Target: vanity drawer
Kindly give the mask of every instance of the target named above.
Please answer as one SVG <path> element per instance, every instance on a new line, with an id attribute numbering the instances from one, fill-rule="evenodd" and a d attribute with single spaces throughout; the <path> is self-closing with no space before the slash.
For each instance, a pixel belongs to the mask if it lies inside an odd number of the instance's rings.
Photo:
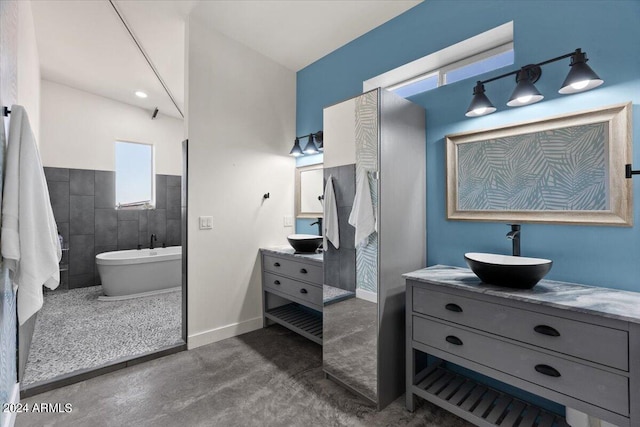
<path id="1" fill-rule="evenodd" d="M 452 325 L 413 316 L 413 340 L 443 351 L 486 366 L 541 386 L 617 413 L 625 416 L 629 415 L 628 381 L 626 377 L 516 345 L 483 335 L 458 328 Z"/>
<path id="2" fill-rule="evenodd" d="M 272 272 L 279 274 L 288 276 L 297 279 L 321 285 L 323 284 L 323 270 L 322 266 L 308 264 L 292 260 L 269 256 L 265 255 L 263 258 L 263 267 L 265 271 Z"/>
<path id="3" fill-rule="evenodd" d="M 454 295 L 413 287 L 413 311 L 513 339 L 626 371 L 628 371 L 628 333 L 624 331 L 506 306 Z"/>
<path id="4" fill-rule="evenodd" d="M 289 278 L 279 276 L 264 272 L 264 287 L 268 290 L 275 290 L 300 300 L 302 300 L 317 306 L 322 306 L 322 297 L 323 291 L 322 287 L 317 286 L 306 283 L 296 281 Z"/>

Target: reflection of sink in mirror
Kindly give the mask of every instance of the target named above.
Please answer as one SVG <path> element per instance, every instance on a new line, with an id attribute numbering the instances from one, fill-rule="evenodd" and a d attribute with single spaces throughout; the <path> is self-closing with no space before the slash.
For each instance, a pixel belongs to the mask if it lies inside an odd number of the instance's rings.
<path id="1" fill-rule="evenodd" d="M 323 241 L 323 237 L 318 235 L 302 234 L 293 234 L 286 237 L 292 247 L 298 252 L 307 253 L 311 253 L 315 252 L 319 248 Z"/>
<path id="2" fill-rule="evenodd" d="M 500 286 L 515 288 L 529 289 L 536 285 L 550 270 L 552 266 L 552 261 L 547 259 L 503 255 L 484 253 L 465 253 L 465 260 L 473 272 L 485 283 Z"/>

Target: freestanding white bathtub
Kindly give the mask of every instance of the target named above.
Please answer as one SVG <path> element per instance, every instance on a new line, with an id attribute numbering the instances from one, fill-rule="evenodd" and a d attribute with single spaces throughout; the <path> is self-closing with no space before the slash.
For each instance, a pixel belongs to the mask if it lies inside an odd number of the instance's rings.
<path id="1" fill-rule="evenodd" d="M 103 288 L 104 296 L 99 297 L 100 300 L 120 300 L 152 295 L 160 293 L 169 292 L 180 289 L 181 283 L 181 265 L 182 249 L 180 245 L 166 248 L 115 251 L 102 253 L 96 256 L 96 262 Z"/>

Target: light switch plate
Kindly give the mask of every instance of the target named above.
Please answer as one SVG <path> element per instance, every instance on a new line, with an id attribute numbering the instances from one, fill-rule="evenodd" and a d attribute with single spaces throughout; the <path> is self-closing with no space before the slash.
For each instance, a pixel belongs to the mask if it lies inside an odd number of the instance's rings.
<path id="1" fill-rule="evenodd" d="M 290 215 L 285 215 L 283 219 L 284 227 L 292 227 L 293 225 L 293 217 Z"/>
<path id="2" fill-rule="evenodd" d="M 213 228 L 213 218 L 210 216 L 200 216 L 199 219 L 199 229 L 202 230 L 209 230 Z"/>

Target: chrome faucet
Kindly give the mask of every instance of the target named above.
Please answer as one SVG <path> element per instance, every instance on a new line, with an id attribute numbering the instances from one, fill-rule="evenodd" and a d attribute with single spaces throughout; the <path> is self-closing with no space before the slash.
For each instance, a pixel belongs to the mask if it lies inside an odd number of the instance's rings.
<path id="1" fill-rule="evenodd" d="M 156 234 L 151 234 L 150 239 L 149 249 L 153 249 L 155 248 L 154 243 L 154 241 L 157 241 L 157 237 Z"/>
<path id="2" fill-rule="evenodd" d="M 512 256 L 521 256 L 520 248 L 521 226 L 518 224 L 510 224 L 512 230 L 505 236 L 512 241 Z"/>

